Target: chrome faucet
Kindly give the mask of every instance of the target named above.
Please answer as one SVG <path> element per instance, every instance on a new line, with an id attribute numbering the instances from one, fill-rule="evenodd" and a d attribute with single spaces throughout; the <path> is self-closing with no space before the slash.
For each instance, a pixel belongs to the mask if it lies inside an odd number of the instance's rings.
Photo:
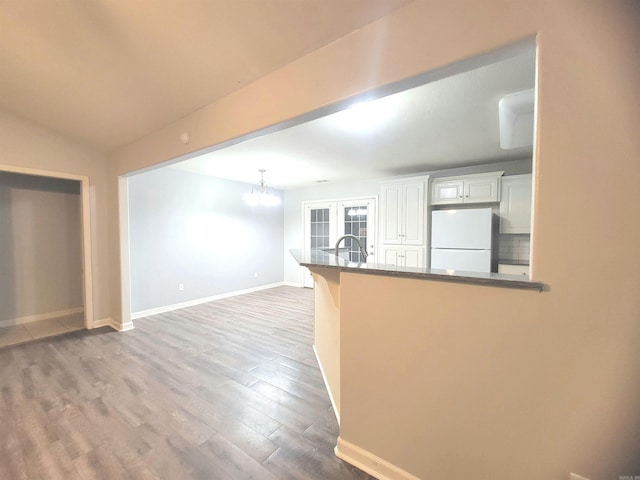
<path id="1" fill-rule="evenodd" d="M 335 245 L 335 255 L 339 257 L 339 245 L 342 240 L 349 237 L 354 239 L 358 245 L 362 256 L 365 261 L 368 256 L 368 254 L 365 247 L 364 248 L 360 241 L 355 235 L 350 234 L 346 234 L 346 235 L 341 236 L 337 241 Z"/>

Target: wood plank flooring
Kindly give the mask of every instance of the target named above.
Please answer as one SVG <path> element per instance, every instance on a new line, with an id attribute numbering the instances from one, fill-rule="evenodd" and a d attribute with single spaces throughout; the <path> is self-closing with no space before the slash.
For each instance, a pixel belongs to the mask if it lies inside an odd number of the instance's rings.
<path id="1" fill-rule="evenodd" d="M 339 429 L 313 353 L 312 291 L 290 287 L 280 287 L 136 320 L 134 331 L 119 333 L 107 328 L 74 332 L 0 350 L 0 479 L 110 479 L 236 479 L 369 479 L 373 478 L 336 458 L 333 452 Z"/>

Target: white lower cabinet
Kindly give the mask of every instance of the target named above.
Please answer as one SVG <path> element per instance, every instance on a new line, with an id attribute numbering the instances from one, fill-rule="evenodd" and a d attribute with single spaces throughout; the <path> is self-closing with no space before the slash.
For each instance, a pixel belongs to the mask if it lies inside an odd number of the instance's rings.
<path id="1" fill-rule="evenodd" d="M 515 275 L 529 276 L 530 267 L 527 265 L 520 265 L 502 264 L 498 264 L 498 273 L 504 274 Z"/>
<path id="2" fill-rule="evenodd" d="M 382 259 L 383 263 L 391 265 L 400 266 L 413 267 L 420 268 L 424 266 L 425 251 L 425 247 L 414 246 L 384 245 L 382 248 Z"/>

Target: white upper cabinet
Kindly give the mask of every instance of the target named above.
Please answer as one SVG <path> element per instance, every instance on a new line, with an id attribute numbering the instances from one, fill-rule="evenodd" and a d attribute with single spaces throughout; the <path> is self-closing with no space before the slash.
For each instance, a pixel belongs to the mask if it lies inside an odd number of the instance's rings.
<path id="1" fill-rule="evenodd" d="M 461 180 L 434 180 L 432 184 L 432 193 L 431 204 L 437 204 L 462 203 L 464 194 L 464 182 Z"/>
<path id="2" fill-rule="evenodd" d="M 485 177 L 471 178 L 464 181 L 464 203 L 498 202 L 500 199 L 500 175 L 496 176 Z"/>
<path id="3" fill-rule="evenodd" d="M 532 174 L 508 176 L 502 179 L 502 187 L 500 209 L 500 233 L 521 234 L 530 234 L 531 230 L 532 196 Z"/>
<path id="4" fill-rule="evenodd" d="M 382 217 L 381 222 L 381 241 L 384 243 L 390 243 L 397 244 L 401 243 L 402 227 L 402 205 L 403 191 L 402 184 L 398 183 L 383 184 L 381 194 L 381 213 Z"/>
<path id="5" fill-rule="evenodd" d="M 504 172 L 491 172 L 488 173 L 434 179 L 431 185 L 431 203 L 434 205 L 453 204 L 470 203 L 494 203 L 500 201 L 500 181 L 501 177 Z"/>
<path id="6" fill-rule="evenodd" d="M 402 240 L 402 244 L 407 245 L 422 245 L 424 241 L 425 209 L 425 182 L 423 181 L 408 183 L 403 185 L 403 204 L 402 221 L 403 227 Z"/>
<path id="7" fill-rule="evenodd" d="M 381 191 L 381 220 L 382 244 L 410 245 L 424 245 L 425 241 L 425 189 L 427 177 L 420 177 L 416 179 L 410 179 L 382 184 Z"/>

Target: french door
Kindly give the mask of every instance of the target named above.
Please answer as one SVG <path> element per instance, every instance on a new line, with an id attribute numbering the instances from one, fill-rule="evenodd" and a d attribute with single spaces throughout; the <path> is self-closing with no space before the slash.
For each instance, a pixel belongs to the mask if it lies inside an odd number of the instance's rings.
<path id="1" fill-rule="evenodd" d="M 305 252 L 314 249 L 333 250 L 337 239 L 346 234 L 354 235 L 366 249 L 369 255 L 367 261 L 373 261 L 375 253 L 376 212 L 376 198 L 372 197 L 348 199 L 325 202 L 303 202 L 304 222 L 303 234 Z M 341 249 L 347 248 L 347 251 L 341 250 L 341 256 L 352 262 L 365 262 L 357 243 L 349 236 L 340 243 Z M 313 279 L 308 269 L 304 268 L 304 287 L 313 287 Z"/>

